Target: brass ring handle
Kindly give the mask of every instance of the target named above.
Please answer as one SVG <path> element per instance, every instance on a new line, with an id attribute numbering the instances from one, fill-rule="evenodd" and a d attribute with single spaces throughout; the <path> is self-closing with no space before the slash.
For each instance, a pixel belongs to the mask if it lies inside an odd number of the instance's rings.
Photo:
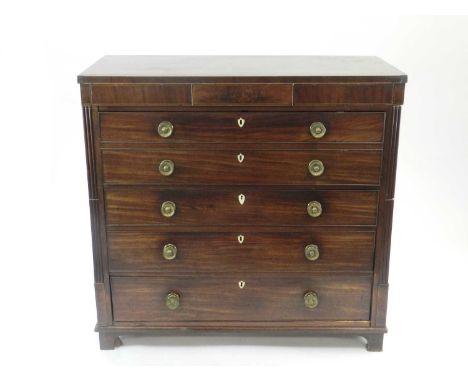
<path id="1" fill-rule="evenodd" d="M 310 261 L 317 261 L 320 256 L 319 249 L 317 245 L 313 244 L 310 244 L 306 246 L 304 251 L 306 259 Z"/>
<path id="2" fill-rule="evenodd" d="M 304 304 L 306 308 L 312 309 L 316 308 L 318 305 L 318 297 L 317 293 L 313 291 L 309 291 L 304 294 Z"/>
<path id="3" fill-rule="evenodd" d="M 161 208 L 161 214 L 166 217 L 171 217 L 174 215 L 176 210 L 176 206 L 174 202 L 170 201 L 166 201 L 162 203 Z"/>
<path id="4" fill-rule="evenodd" d="M 310 126 L 310 132 L 313 137 L 318 139 L 321 138 L 326 134 L 326 130 L 327 130 L 325 126 L 322 122 L 313 122 Z"/>
<path id="5" fill-rule="evenodd" d="M 174 310 L 178 308 L 180 304 L 180 295 L 176 292 L 169 292 L 166 296 L 166 307 L 171 310 Z"/>
<path id="6" fill-rule="evenodd" d="M 316 201 L 312 201 L 308 203 L 307 207 L 307 211 L 310 216 L 316 218 L 314 217 L 319 217 L 322 213 L 322 207 L 320 202 Z"/>
<path id="7" fill-rule="evenodd" d="M 308 165 L 308 168 L 311 175 L 315 176 L 319 176 L 323 174 L 325 169 L 323 162 L 317 159 L 313 159 L 315 160 L 310 161 Z"/>
<path id="8" fill-rule="evenodd" d="M 177 254 L 177 248 L 175 245 L 171 244 L 167 244 L 165 245 L 164 245 L 162 253 L 163 258 L 167 260 L 172 260 L 176 258 Z"/>
<path id="9" fill-rule="evenodd" d="M 157 132 L 159 136 L 163 138 L 167 138 L 171 136 L 173 132 L 174 128 L 171 122 L 167 121 L 162 121 L 157 127 Z"/>
<path id="10" fill-rule="evenodd" d="M 166 176 L 170 176 L 174 171 L 175 165 L 173 161 L 171 160 L 162 160 L 159 165 L 159 171 L 161 175 Z"/>

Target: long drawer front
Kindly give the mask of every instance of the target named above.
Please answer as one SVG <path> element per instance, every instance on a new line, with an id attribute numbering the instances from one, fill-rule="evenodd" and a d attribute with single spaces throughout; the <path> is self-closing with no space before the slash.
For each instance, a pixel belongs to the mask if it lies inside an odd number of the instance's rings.
<path id="1" fill-rule="evenodd" d="M 307 233 L 256 232 L 228 233 L 224 232 L 200 233 L 174 232 L 160 233 L 108 232 L 109 264 L 110 272 L 156 272 L 160 273 L 217 272 L 240 272 L 253 271 L 266 272 L 353 271 L 371 271 L 373 262 L 374 232 L 344 231 L 337 232 L 316 231 Z"/>
<path id="2" fill-rule="evenodd" d="M 383 142 L 384 113 L 380 112 L 240 112 L 105 112 L 100 114 L 101 137 L 103 141 L 170 143 L 248 143 L 289 142 L 293 143 L 322 142 Z"/>
<path id="3" fill-rule="evenodd" d="M 104 180 L 108 184 L 150 184 L 195 185 L 205 184 L 216 185 L 231 184 L 250 185 L 378 185 L 380 178 L 381 150 L 243 150 L 239 151 L 219 150 L 187 150 L 183 151 L 173 150 L 127 150 L 104 150 L 103 155 Z"/>
<path id="4" fill-rule="evenodd" d="M 335 276 L 319 277 L 307 275 L 287 275 L 283 274 L 261 275 L 249 273 L 241 276 L 229 274 L 225 274 L 213 277 L 200 274 L 195 276 L 145 277 L 111 277 L 111 284 L 114 321 L 155 322 L 200 321 L 206 320 L 217 321 L 283 321 L 306 320 L 369 320 L 371 288 L 371 276 Z"/>
<path id="5" fill-rule="evenodd" d="M 107 223 L 111 225 L 255 225 L 276 225 L 324 226 L 337 225 L 376 225 L 378 191 L 270 191 L 246 190 L 237 192 L 230 189 L 223 190 L 183 189 L 162 190 L 144 188 L 109 190 L 105 193 L 106 203 Z"/>

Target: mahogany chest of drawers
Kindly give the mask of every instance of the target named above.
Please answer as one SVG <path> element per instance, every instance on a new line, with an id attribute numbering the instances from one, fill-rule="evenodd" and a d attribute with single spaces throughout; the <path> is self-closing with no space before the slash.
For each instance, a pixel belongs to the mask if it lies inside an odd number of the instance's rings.
<path id="1" fill-rule="evenodd" d="M 381 350 L 386 324 L 389 255 L 400 113 L 406 79 L 404 74 L 376 57 L 156 56 L 106 56 L 79 76 L 83 109 L 87 162 L 99 339 L 102 349 L 113 349 L 120 341 L 119 336 L 135 333 L 176 333 L 189 330 L 230 332 L 353 335 L 366 337 L 368 350 Z"/>

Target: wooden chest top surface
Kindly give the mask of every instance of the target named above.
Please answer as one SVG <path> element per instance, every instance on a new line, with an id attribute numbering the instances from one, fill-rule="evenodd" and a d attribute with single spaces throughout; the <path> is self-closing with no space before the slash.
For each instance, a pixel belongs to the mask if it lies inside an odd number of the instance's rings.
<path id="1" fill-rule="evenodd" d="M 408 77 L 404 73 L 377 57 L 370 56 L 222 56 L 104 56 L 78 76 L 78 83 L 100 83 L 119 82 L 123 83 L 154 82 L 263 82 L 374 82 L 405 83 Z"/>

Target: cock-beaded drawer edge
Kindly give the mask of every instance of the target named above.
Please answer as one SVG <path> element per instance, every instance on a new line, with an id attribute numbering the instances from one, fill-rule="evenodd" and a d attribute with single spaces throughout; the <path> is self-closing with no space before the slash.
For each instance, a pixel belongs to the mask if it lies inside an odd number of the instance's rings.
<path id="1" fill-rule="evenodd" d="M 155 57 L 140 58 L 142 67 L 147 60 L 149 70 L 139 72 L 130 70 L 126 73 L 123 57 L 106 57 L 96 64 L 96 71 L 92 67 L 79 76 L 84 124 L 94 266 L 94 273 L 98 321 L 96 326 L 102 349 L 112 349 L 119 341 L 119 335 L 135 333 L 187 333 L 187 329 L 208 331 L 281 334 L 290 333 L 344 335 L 356 335 L 366 337 L 368 350 L 381 350 L 386 326 L 386 311 L 388 287 L 388 274 L 400 113 L 404 98 L 404 89 L 407 78 L 405 74 L 376 58 L 293 58 L 288 66 L 281 59 L 267 58 L 271 65 L 264 75 L 254 63 L 252 74 L 236 76 L 234 68 L 232 73 L 217 73 L 200 75 L 197 71 L 209 57 L 194 59 L 194 74 L 188 64 L 185 71 L 166 71 L 164 58 L 161 64 L 162 70 L 152 73 L 150 69 L 158 66 L 159 58 Z M 221 321 L 186 321 L 174 324 L 167 322 L 118 322 L 114 320 L 111 299 L 111 277 L 109 267 L 100 123 L 100 113 L 115 111 L 163 112 L 182 111 L 211 111 L 233 112 L 240 111 L 287 112 L 301 111 L 310 112 L 379 112 L 385 115 L 381 174 L 378 192 L 374 260 L 371 282 L 370 310 L 368 320 L 262 321 L 229 322 Z M 329 60 L 335 63 L 330 69 L 324 69 Z M 174 56 L 169 62 L 181 60 Z M 151 226 L 145 232 L 153 232 Z M 296 231 L 305 232 L 305 227 Z M 212 58 L 216 62 L 223 58 Z M 295 63 L 303 61 L 304 65 Z"/>

